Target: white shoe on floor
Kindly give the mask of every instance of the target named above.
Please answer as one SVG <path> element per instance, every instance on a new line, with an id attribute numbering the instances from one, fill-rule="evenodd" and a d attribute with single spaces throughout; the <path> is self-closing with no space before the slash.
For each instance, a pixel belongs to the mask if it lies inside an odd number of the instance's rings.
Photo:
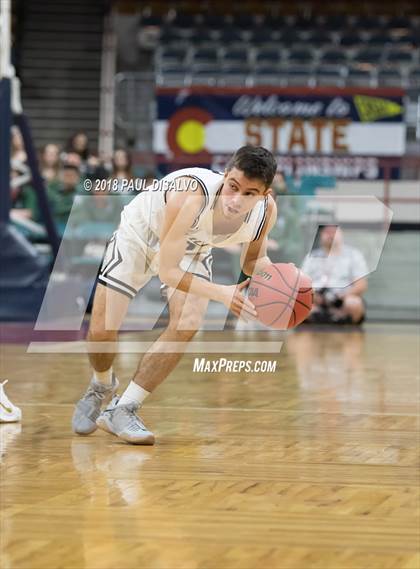
<path id="1" fill-rule="evenodd" d="M 106 385 L 99 382 L 93 378 L 92 379 L 87 390 L 81 399 L 76 404 L 72 420 L 72 428 L 75 433 L 81 435 L 87 435 L 92 433 L 97 429 L 96 420 L 100 414 L 102 405 L 108 403 L 111 399 L 118 387 L 119 383 L 114 373 L 111 385 Z"/>
<path id="2" fill-rule="evenodd" d="M 148 430 L 136 413 L 138 406 L 134 403 L 123 405 L 118 405 L 119 397 L 114 395 L 114 398 L 105 410 L 101 413 L 96 421 L 96 425 L 103 430 L 109 433 L 117 436 L 127 442 L 132 444 L 147 445 L 153 445 L 155 441 L 153 433 Z"/>
<path id="3" fill-rule="evenodd" d="M 22 414 L 21 409 L 14 405 L 8 398 L 5 392 L 4 386 L 8 381 L 8 379 L 0 383 L 0 423 L 18 422 L 22 419 Z"/>

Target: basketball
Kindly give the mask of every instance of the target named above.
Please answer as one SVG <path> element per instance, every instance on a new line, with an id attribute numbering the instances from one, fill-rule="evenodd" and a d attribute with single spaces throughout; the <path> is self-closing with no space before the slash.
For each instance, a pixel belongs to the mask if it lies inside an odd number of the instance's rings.
<path id="1" fill-rule="evenodd" d="M 258 320 L 270 328 L 283 330 L 295 327 L 306 319 L 311 309 L 313 293 L 311 279 L 293 264 L 278 263 L 273 264 L 258 272 L 251 280 L 248 291 L 248 297 L 255 306 Z"/>

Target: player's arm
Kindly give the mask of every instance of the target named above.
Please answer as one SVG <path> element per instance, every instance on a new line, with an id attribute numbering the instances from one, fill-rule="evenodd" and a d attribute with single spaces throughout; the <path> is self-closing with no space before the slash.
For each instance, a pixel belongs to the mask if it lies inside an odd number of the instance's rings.
<path id="1" fill-rule="evenodd" d="M 257 271 L 272 263 L 267 254 L 267 237 L 277 220 L 277 207 L 275 202 L 271 196 L 269 196 L 268 201 L 266 220 L 260 236 L 257 240 L 244 244 L 241 255 L 240 263 L 242 271 L 245 275 L 252 276 Z"/>
<path id="2" fill-rule="evenodd" d="M 164 283 L 173 288 L 223 303 L 236 315 L 250 319 L 256 316 L 254 305 L 240 293 L 245 285 L 233 286 L 219 285 L 205 280 L 181 269 L 179 265 L 186 252 L 187 246 L 187 234 L 204 204 L 204 196 L 200 188 L 194 191 L 192 187 L 185 191 L 168 191 L 163 224 L 160 236 L 160 258 L 159 277 Z M 191 178 L 186 177 L 185 181 L 178 178 L 179 187 L 188 187 L 188 182 Z"/>

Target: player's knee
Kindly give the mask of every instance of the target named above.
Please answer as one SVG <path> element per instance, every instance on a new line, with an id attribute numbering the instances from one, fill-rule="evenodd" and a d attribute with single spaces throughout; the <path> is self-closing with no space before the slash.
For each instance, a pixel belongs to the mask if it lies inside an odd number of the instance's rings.
<path id="1" fill-rule="evenodd" d="M 103 326 L 96 324 L 92 324 L 89 328 L 88 335 L 88 341 L 93 342 L 102 342 L 113 341 L 116 339 L 118 332 L 114 330 L 106 330 Z"/>
<path id="2" fill-rule="evenodd" d="M 352 295 L 345 299 L 344 308 L 347 314 L 351 317 L 354 322 L 358 322 L 364 315 L 365 309 L 362 298 L 356 295 Z"/>
<path id="3" fill-rule="evenodd" d="M 344 308 L 354 311 L 355 310 L 362 310 L 363 308 L 363 302 L 361 297 L 356 295 L 352 295 L 347 297 L 346 296 L 344 303 Z"/>
<path id="4" fill-rule="evenodd" d="M 177 320 L 177 322 L 169 322 L 168 329 L 174 337 L 175 337 L 176 341 L 188 341 L 192 340 L 199 328 L 199 326 L 194 326 L 195 322 L 184 323 L 180 324 Z"/>
<path id="5" fill-rule="evenodd" d="M 180 338 L 180 341 L 191 341 L 194 337 L 197 331 L 198 330 L 182 330 L 177 332 Z"/>
<path id="6" fill-rule="evenodd" d="M 186 336 L 190 336 L 192 338 L 195 334 L 202 326 L 203 318 L 202 314 L 196 312 L 190 311 L 184 311 L 181 317 L 175 317 L 171 318 L 169 323 L 169 327 L 172 331 L 176 331 L 178 333 L 185 333 Z"/>

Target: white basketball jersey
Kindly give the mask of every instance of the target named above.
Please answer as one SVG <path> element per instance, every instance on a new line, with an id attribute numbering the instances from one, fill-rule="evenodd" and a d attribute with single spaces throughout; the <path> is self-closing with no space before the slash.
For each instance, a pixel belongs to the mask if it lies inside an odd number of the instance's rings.
<path id="1" fill-rule="evenodd" d="M 213 216 L 216 200 L 222 188 L 223 182 L 223 175 L 214 171 L 202 168 L 184 168 L 171 173 L 159 181 L 159 185 L 150 186 L 133 199 L 124 209 L 122 213 L 122 223 L 128 223 L 142 241 L 149 247 L 153 249 L 158 248 L 160 231 L 162 227 L 167 196 L 167 192 L 171 191 L 177 178 L 188 176 L 197 182 L 201 188 L 204 196 L 204 202 L 191 228 L 187 234 L 188 243 L 186 252 L 192 254 L 209 250 L 213 247 L 222 247 L 229 245 L 253 241 L 260 237 L 267 213 L 268 197 L 260 201 L 249 211 L 240 227 L 230 235 L 213 235 Z M 147 225 L 148 230 L 146 236 L 144 229 Z"/>

